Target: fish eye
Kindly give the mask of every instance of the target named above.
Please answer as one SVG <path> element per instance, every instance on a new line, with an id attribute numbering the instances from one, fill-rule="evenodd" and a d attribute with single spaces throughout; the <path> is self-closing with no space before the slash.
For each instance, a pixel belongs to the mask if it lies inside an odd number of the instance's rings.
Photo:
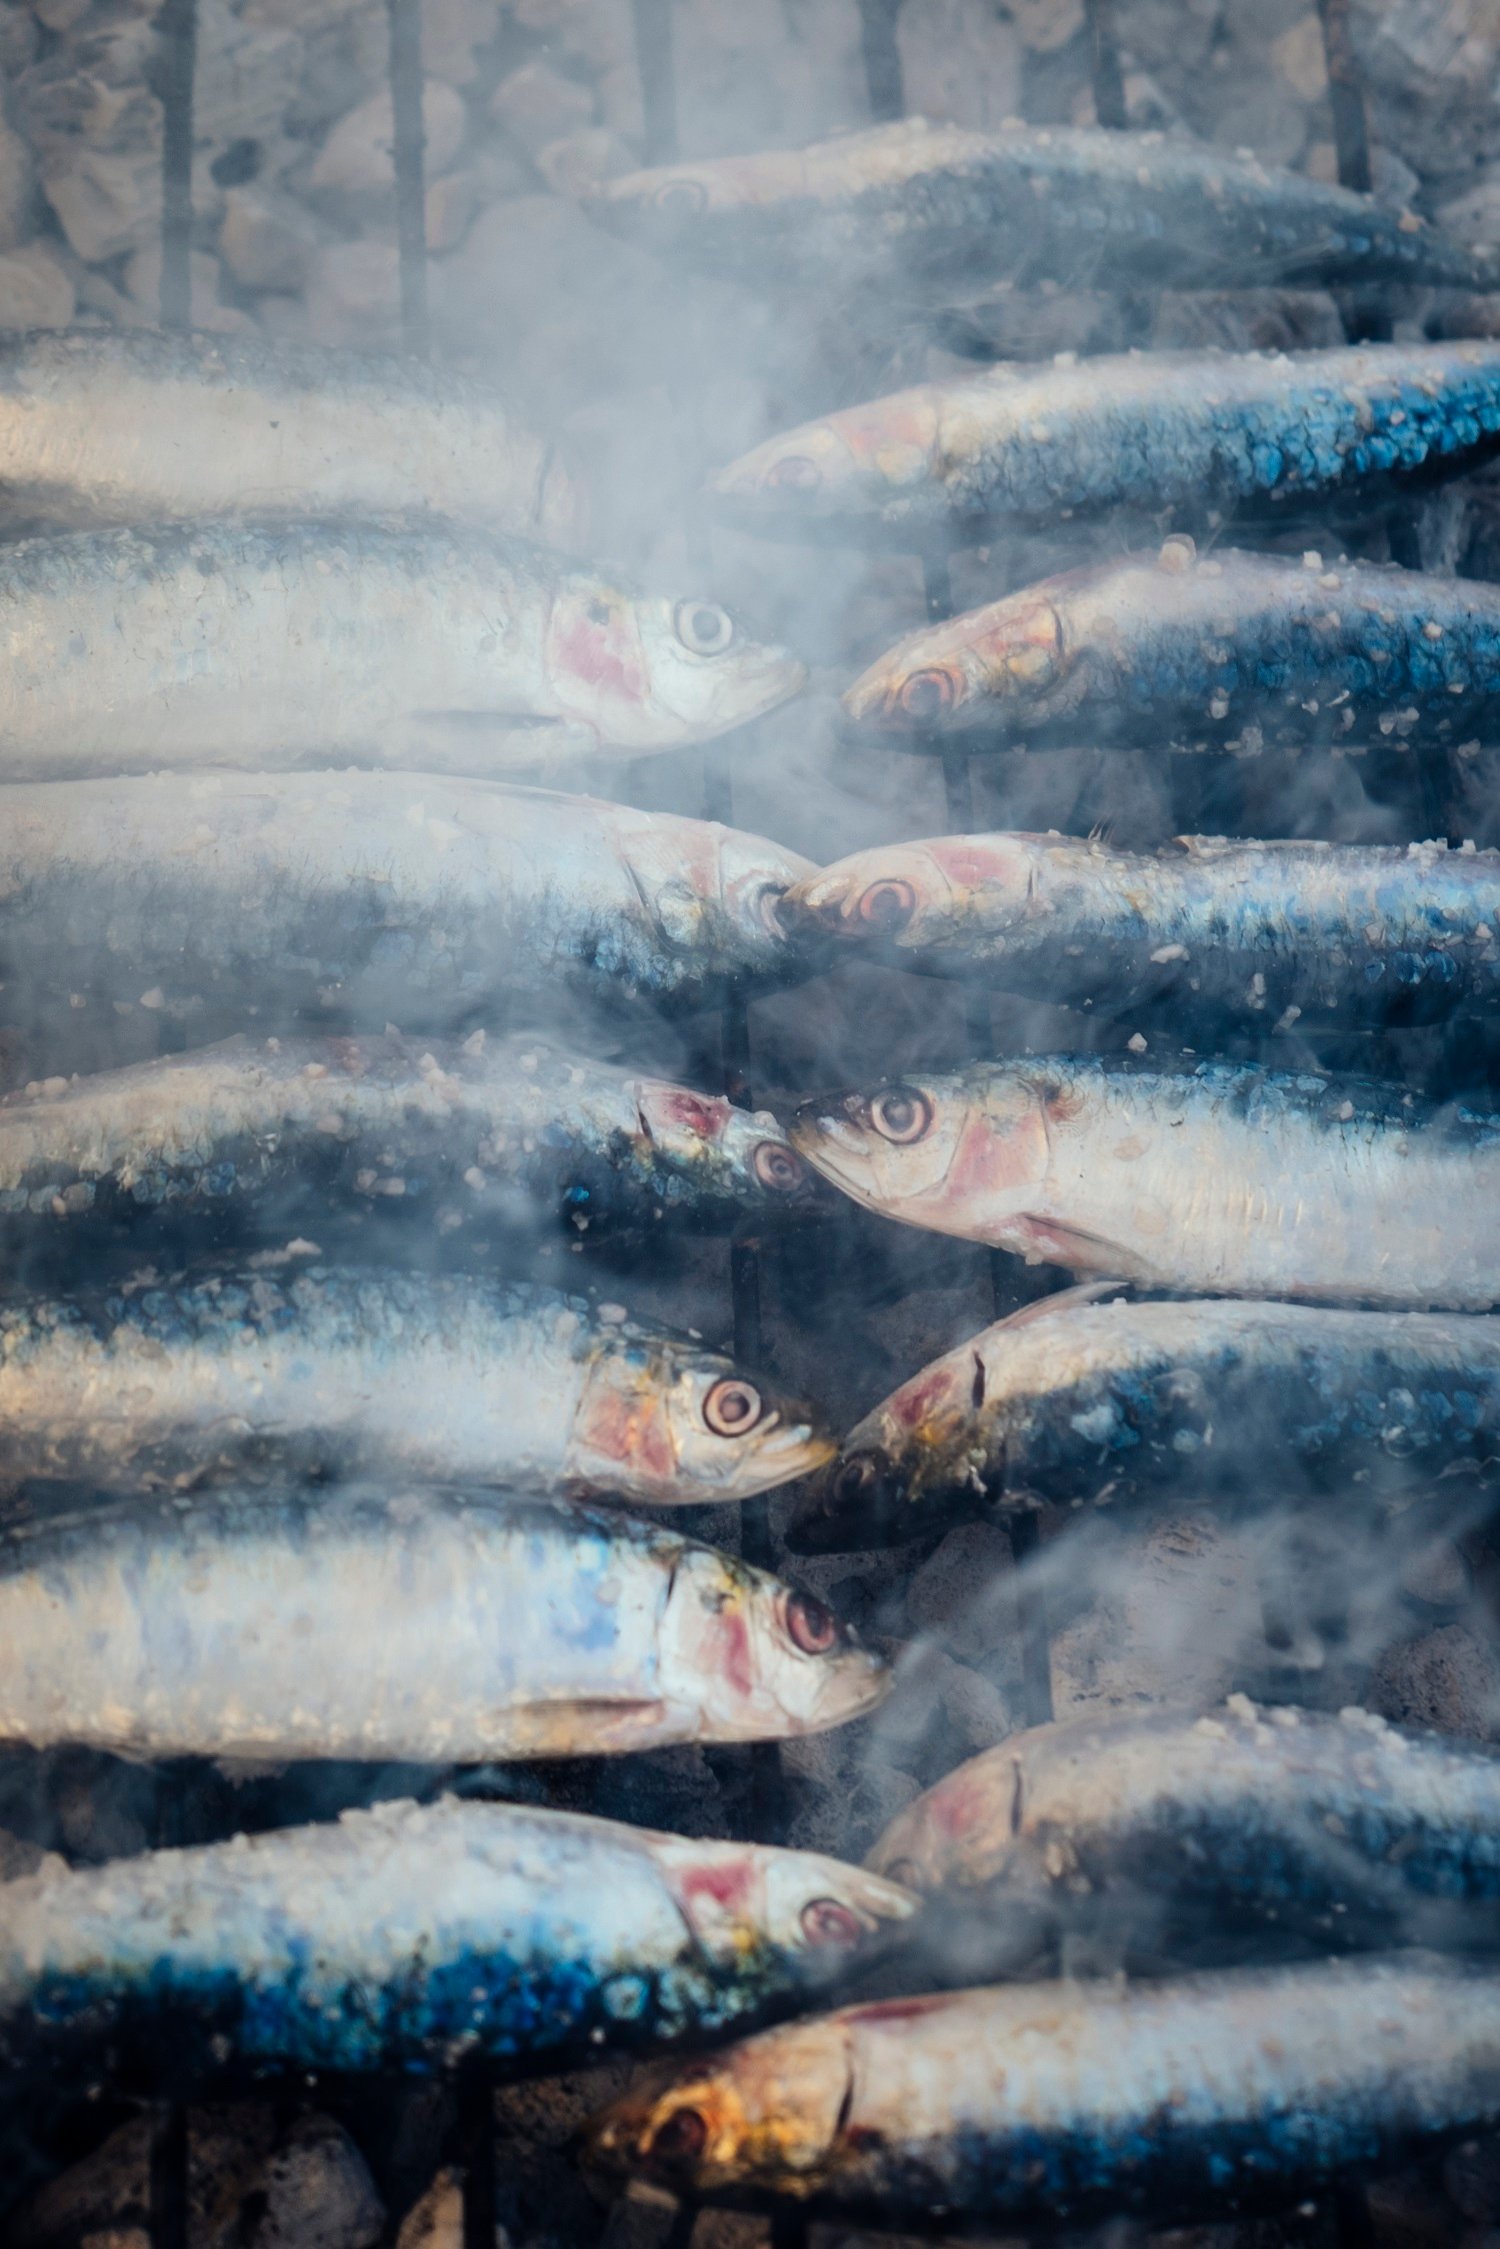
<path id="1" fill-rule="evenodd" d="M 762 1419 L 765 1409 L 761 1395 L 754 1385 L 740 1378 L 726 1378 L 715 1382 L 706 1394 L 702 1407 L 704 1421 L 714 1434 L 727 1438 L 743 1436 L 753 1430 Z"/>
<path id="2" fill-rule="evenodd" d="M 859 900 L 857 910 L 859 919 L 870 928 L 885 933 L 895 933 L 906 926 L 916 910 L 916 897 L 912 885 L 901 879 L 889 878 L 878 881 L 867 888 Z"/>
<path id="3" fill-rule="evenodd" d="M 719 655 L 729 648 L 735 637 L 734 623 L 727 611 L 713 603 L 686 601 L 678 604 L 673 621 L 679 640 L 693 653 L 705 656 Z"/>
<path id="4" fill-rule="evenodd" d="M 911 1858 L 898 1858 L 883 1869 L 883 1878 L 912 1891 L 919 1892 L 925 1888 L 925 1878 L 922 1870 Z"/>
<path id="5" fill-rule="evenodd" d="M 773 463 L 767 473 L 765 481 L 770 488 L 785 490 L 811 490 L 821 482 L 821 473 L 815 461 L 804 455 L 788 455 Z"/>
<path id="6" fill-rule="evenodd" d="M 766 1141 L 758 1144 L 752 1153 L 751 1166 L 755 1178 L 763 1186 L 773 1191 L 789 1192 L 801 1185 L 804 1177 L 803 1167 L 791 1149 L 778 1142 Z"/>
<path id="7" fill-rule="evenodd" d="M 838 1642 L 840 1635 L 838 1623 L 832 1611 L 810 1594 L 796 1591 L 788 1594 L 785 1605 L 785 1618 L 788 1635 L 799 1650 L 809 1656 L 828 1653 Z"/>
<path id="8" fill-rule="evenodd" d="M 920 721 L 930 721 L 945 713 L 956 700 L 955 685 L 949 673 L 939 669 L 926 669 L 914 673 L 902 686 L 898 699 L 901 707 L 907 715 Z"/>
<path id="9" fill-rule="evenodd" d="M 689 2163 L 697 2159 L 706 2147 L 709 2134 L 707 2121 L 701 2112 L 690 2107 L 683 2107 L 672 2112 L 657 2126 L 644 2152 L 650 2160 L 674 2164 Z"/>
<path id="10" fill-rule="evenodd" d="M 803 1907 L 800 1918 L 802 1932 L 809 1943 L 816 1946 L 830 1945 L 849 1946 L 856 1944 L 864 1934 L 863 1925 L 851 1908 L 833 1898 L 821 1897 L 811 1901 Z"/>
<path id="11" fill-rule="evenodd" d="M 706 185 L 700 180 L 683 177 L 669 180 L 656 191 L 655 204 L 656 209 L 675 217 L 687 216 L 699 212 L 707 206 L 708 194 Z"/>
<path id="12" fill-rule="evenodd" d="M 869 1106 L 870 1120 L 878 1133 L 890 1143 L 907 1146 L 918 1141 L 930 1130 L 933 1120 L 932 1106 L 925 1095 L 913 1089 L 898 1086 L 876 1096 Z"/>

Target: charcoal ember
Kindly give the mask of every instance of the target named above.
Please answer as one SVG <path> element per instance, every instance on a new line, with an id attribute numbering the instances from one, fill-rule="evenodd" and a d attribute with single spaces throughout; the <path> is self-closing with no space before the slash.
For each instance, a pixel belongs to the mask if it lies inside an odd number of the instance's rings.
<path id="1" fill-rule="evenodd" d="M 1343 325 L 1335 300 L 1325 292 L 1270 289 L 1249 289 L 1232 292 L 1163 292 L 1154 299 L 1150 347 L 1163 350 L 1292 351 L 1335 348 L 1344 341 Z"/>
<path id="2" fill-rule="evenodd" d="M 6 2220 L 6 2249 L 78 2249 L 78 2244 L 125 2235 L 139 2227 L 146 2241 L 153 2120 L 144 2114 L 117 2128 L 85 2157 L 50 2181 Z M 275 2142 L 274 2115 L 269 2105 L 241 2103 L 192 2108 L 187 2119 L 187 2188 L 189 2249 L 244 2249 L 263 2238 L 252 2231 L 262 2211 L 259 2183 Z"/>
<path id="3" fill-rule="evenodd" d="M 308 332 L 313 341 L 332 346 L 392 346 L 399 335 L 400 305 L 399 257 L 394 243 L 380 240 L 336 241 L 323 247 L 311 262 L 305 287 Z"/>
<path id="4" fill-rule="evenodd" d="M 887 1823 L 920 1791 L 912 1775 L 890 1761 L 885 1736 L 871 1724 L 862 1724 L 781 1744 L 777 1753 L 780 1801 L 777 1832 L 789 1845 L 847 1859 L 860 1859 Z"/>
<path id="5" fill-rule="evenodd" d="M 621 175 L 632 168 L 636 159 L 622 141 L 606 126 L 585 126 L 546 143 L 535 152 L 536 168 L 553 192 L 576 199 L 604 181 Z"/>
<path id="6" fill-rule="evenodd" d="M 227 190 L 218 240 L 219 257 L 236 282 L 248 290 L 294 292 L 302 287 L 325 231 L 300 200 L 279 191 L 252 183 Z"/>
<path id="7" fill-rule="evenodd" d="M 0 326 L 17 330 L 66 326 L 72 321 L 76 306 L 76 291 L 64 264 L 49 243 L 34 241 L 0 256 Z"/>
<path id="8" fill-rule="evenodd" d="M 464 2173 L 452 2167 L 444 2167 L 403 2219 L 396 2237 L 395 2249 L 464 2249 Z M 497 2226 L 496 2249 L 501 2249 L 502 2239 L 508 2244 L 508 2238 Z"/>
<path id="9" fill-rule="evenodd" d="M 356 206 L 368 198 L 389 196 L 394 184 L 394 109 L 389 90 L 376 94 L 342 117 L 332 128 L 312 164 L 307 183 L 311 194 L 332 209 Z M 438 176 L 455 161 L 467 128 L 467 111 L 461 94 L 441 80 L 428 78 L 423 87 L 424 166 L 428 176 Z"/>
<path id="10" fill-rule="evenodd" d="M 0 1828 L 0 1885 L 33 1874 L 46 1867 L 53 1866 L 60 1868 L 65 1862 L 30 1839 Z"/>
<path id="11" fill-rule="evenodd" d="M 694 7 L 677 11 L 676 71 L 681 139 L 684 155 L 719 153 L 726 148 L 796 147 L 870 120 L 861 47 L 861 21 L 857 0 L 765 0 L 751 9 L 740 0 L 698 0 Z M 606 121 L 628 131 L 606 108 Z"/>
<path id="12" fill-rule="evenodd" d="M 622 2061 L 496 2088 L 493 2101 L 496 2209 L 499 2222 L 518 2249 L 588 2249 L 602 2233 L 604 2213 L 579 2168 L 572 2142 L 585 2119 L 625 2090 L 636 2065 Z"/>
<path id="13" fill-rule="evenodd" d="M 1070 1536 L 1043 1554 L 1038 1576 L 1052 1611 L 1052 1688 L 1057 1717 L 1154 1700 L 1212 1704 L 1236 1689 L 1264 1656 L 1260 1571 L 1252 1544 L 1208 1516 L 1178 1516 L 1155 1524 L 1142 1536 L 1111 1536 L 1104 1527 L 1087 1543 Z"/>
<path id="14" fill-rule="evenodd" d="M 1085 18 L 1084 0 L 1005 0 L 1004 11 L 1014 26 L 1023 46 L 1030 52 L 1046 54 L 1054 53 L 1070 44 L 1084 28 Z"/>
<path id="15" fill-rule="evenodd" d="M 489 99 L 488 114 L 520 149 L 535 158 L 542 148 L 557 139 L 593 124 L 595 117 L 595 98 L 589 88 L 577 78 L 567 75 L 541 59 L 525 63 L 498 83 Z"/>
<path id="16" fill-rule="evenodd" d="M 1500 2228 L 1500 2135 L 1493 2134 L 1464 2142 L 1449 2152 L 1442 2165 L 1442 2182 L 1448 2198 L 1472 2226 Z"/>
<path id="17" fill-rule="evenodd" d="M 1017 1586 L 1010 1538 L 1005 1531 L 991 1524 L 963 1524 L 950 1531 L 911 1579 L 905 1600 L 910 1630 L 934 1634 L 954 1657 L 983 1667 L 993 1659 L 1013 1625 Z"/>
<path id="18" fill-rule="evenodd" d="M 1491 1637 L 1482 1638 L 1467 1623 L 1445 1623 L 1386 1648 L 1375 1660 L 1366 1697 L 1369 1707 L 1394 1722 L 1490 1740 L 1500 1739 L 1500 1658 Z"/>
<path id="19" fill-rule="evenodd" d="M 1449 93 L 1483 94 L 1490 89 L 1500 45 L 1500 21 L 1490 0 L 1357 0 L 1351 15 L 1358 59 L 1376 85 L 1401 89 L 1409 101 L 1417 94 L 1432 102 Z"/>
<path id="20" fill-rule="evenodd" d="M 457 87 L 469 86 L 480 73 L 482 51 L 492 46 L 501 33 L 502 17 L 499 0 L 423 0 L 421 27 L 422 58 L 424 71 Z"/>
<path id="21" fill-rule="evenodd" d="M 981 130 L 993 130 L 1021 111 L 1022 41 L 1016 29 L 995 11 L 993 0 L 905 0 L 896 22 L 907 108 L 916 114 Z"/>
<path id="22" fill-rule="evenodd" d="M 284 2142 L 268 2157 L 248 2197 L 245 2214 L 256 2211 L 245 2233 L 246 2249 L 372 2249 L 384 2230 L 385 2209 L 363 2157 L 343 2127 L 323 2115 L 299 2117 Z"/>

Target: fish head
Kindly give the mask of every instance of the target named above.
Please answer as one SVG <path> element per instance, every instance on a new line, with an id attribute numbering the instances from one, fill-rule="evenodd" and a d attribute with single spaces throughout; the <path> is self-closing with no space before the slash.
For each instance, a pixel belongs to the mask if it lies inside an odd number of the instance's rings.
<path id="1" fill-rule="evenodd" d="M 773 150 L 738 156 L 644 168 L 601 183 L 585 201 L 591 218 L 659 254 L 701 254 L 725 242 L 724 224 L 739 215 L 777 207 L 802 198 L 807 192 L 807 167 L 801 151 Z"/>
<path id="2" fill-rule="evenodd" d="M 996 1229 L 1007 1218 L 1026 1209 L 1047 1172 L 1050 1155 L 1046 1115 L 1039 1089 L 1018 1074 L 1000 1070 L 888 1081 L 869 1091 L 839 1091 L 801 1104 L 788 1131 L 795 1146 L 815 1168 L 863 1206 L 908 1224 L 971 1239 L 999 1239 Z"/>
<path id="3" fill-rule="evenodd" d="M 872 1873 L 819 1854 L 743 1843 L 705 1842 L 670 1837 L 652 1848 L 697 1943 L 716 1965 L 730 1969 L 770 1952 L 783 1976 L 789 1969 L 799 1981 L 827 1982 L 912 1915 L 916 1903 L 906 1891 Z"/>
<path id="4" fill-rule="evenodd" d="M 777 1121 L 767 1113 L 742 1110 L 722 1097 L 708 1096 L 665 1081 L 642 1079 L 634 1087 L 640 1154 L 652 1170 L 689 1183 L 697 1199 L 720 1202 L 747 1217 L 778 1219 L 800 1215 L 821 1207 L 824 1188 L 792 1147 Z"/>
<path id="5" fill-rule="evenodd" d="M 899 733 L 957 731 L 970 726 L 1022 725 L 1053 713 L 1068 671 L 1061 617 L 1043 589 L 1035 588 L 909 636 L 879 658 L 844 692 L 843 709 L 856 723 Z"/>
<path id="6" fill-rule="evenodd" d="M 793 937 L 835 939 L 899 953 L 933 952 L 961 943 L 978 926 L 990 934 L 1020 923 L 1037 912 L 1037 885 L 1044 840 L 1022 835 L 946 837 L 878 847 L 850 855 L 791 887 L 777 911 Z"/>
<path id="7" fill-rule="evenodd" d="M 701 1713 L 702 1737 L 718 1741 L 777 1739 L 825 1731 L 874 1709 L 890 1689 L 889 1667 L 816 1597 L 710 1548 L 685 1545 L 675 1571 L 661 1634 L 667 1690 Z"/>
<path id="8" fill-rule="evenodd" d="M 815 1410 L 758 1375 L 751 1378 L 727 1358 L 681 1338 L 624 1328 L 592 1350 L 574 1413 L 566 1457 L 566 1474 L 576 1489 L 611 1491 L 645 1505 L 741 1500 L 823 1466 L 835 1448 Z"/>
<path id="9" fill-rule="evenodd" d="M 1018 1756 L 1007 1743 L 962 1763 L 900 1813 L 888 1826 L 866 1857 L 868 1867 L 911 1892 L 926 1893 L 948 1884 L 991 1879 L 999 1870 L 1018 1830 L 1022 1797 Z"/>
<path id="10" fill-rule="evenodd" d="M 625 751 L 656 751 L 710 738 L 763 714 L 799 691 L 806 681 L 806 666 L 784 649 L 756 642 L 725 608 L 712 601 L 631 595 L 594 573 L 576 572 L 553 594 L 544 646 L 548 685 L 560 718 L 591 728 L 599 742 Z"/>
<path id="11" fill-rule="evenodd" d="M 617 847 L 652 939 L 681 960 L 696 985 L 704 978 L 744 975 L 774 979 L 792 976 L 802 959 L 778 917 L 779 901 L 793 884 L 813 871 L 809 861 L 764 838 L 712 822 L 664 819 L 632 823 Z"/>
<path id="12" fill-rule="evenodd" d="M 795 524 L 877 512 L 906 499 L 937 476 L 942 452 L 938 410 L 931 396 L 919 388 L 812 421 L 762 443 L 721 471 L 710 486 L 711 495 L 725 510 L 752 522 L 774 520 Z"/>
<path id="13" fill-rule="evenodd" d="M 756 2190 L 806 2196 L 816 2192 L 837 2160 L 852 2086 L 852 2058 L 841 2016 L 833 2015 L 763 2033 L 704 2061 L 668 2072 L 654 2071 L 584 2125 L 581 2154 L 587 2167 L 604 2178 L 644 2178 L 689 2199 Z"/>

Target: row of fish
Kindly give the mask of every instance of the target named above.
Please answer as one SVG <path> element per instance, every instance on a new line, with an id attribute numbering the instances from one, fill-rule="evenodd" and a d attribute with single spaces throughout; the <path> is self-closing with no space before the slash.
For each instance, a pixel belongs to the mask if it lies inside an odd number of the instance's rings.
<path id="1" fill-rule="evenodd" d="M 1500 1767 L 1494 1754 L 1397 1731 L 1359 1711 L 1330 1717 L 1234 1701 L 1215 1714 L 1132 1713 L 1038 1729 L 962 1767 L 896 1819 L 862 1871 L 811 1854 L 666 1837 L 589 1818 L 486 1803 L 390 1804 L 331 1824 L 68 1872 L 53 1865 L 9 1887 L 0 1961 L 0 2067 L 6 2099 L 36 2098 L 58 2072 L 84 2084 L 103 2059 L 137 2085 L 304 2069 L 446 2068 L 468 2053 L 523 2070 L 600 2050 L 697 2042 L 799 2003 L 867 1958 L 951 1946 L 956 1919 L 992 1963 L 1044 1960 L 1068 1932 L 1149 1937 L 1195 1914 L 1244 1945 L 1274 1921 L 1288 1938 L 1346 1949 L 1491 1913 L 1500 1890 Z M 1500 2103 L 1494 1972 L 1413 1953 L 1137 1982 L 1045 1982 L 880 2000 L 762 2035 L 631 2090 L 586 2128 L 585 2154 L 603 2174 L 644 2174 L 692 2196 L 790 2198 L 816 2209 L 1031 2220 L 1128 2207 L 1185 2216 L 1303 2193 L 1342 2169 L 1475 2129 Z"/>
<path id="2" fill-rule="evenodd" d="M 301 468 L 327 404 L 314 367 L 238 345 L 162 344 L 155 423 L 187 400 L 188 436 L 167 452 L 184 482 L 159 488 L 118 453 L 114 395 L 152 388 L 154 339 L 80 336 L 15 342 L 0 441 L 10 492 L 105 517 L 159 506 L 161 527 L 86 530 L 12 543 L 0 579 L 9 646 L 0 717 L 4 775 L 18 781 L 154 767 L 355 761 L 485 775 L 561 767 L 603 751 L 634 756 L 716 737 L 777 707 L 807 676 L 791 652 L 758 642 L 714 600 L 643 595 L 605 571 L 514 536 L 515 511 L 476 473 L 467 510 L 434 472 L 423 489 L 461 520 L 353 518 L 340 509 L 414 497 L 375 457 L 349 484 L 340 453 L 297 494 L 292 469 L 247 481 L 246 521 L 214 520 L 229 494 L 193 467 L 223 398 L 265 424 Z M 844 699 L 854 720 L 919 735 L 988 727 L 1000 743 L 1149 739 L 1176 747 L 1459 742 L 1492 725 L 1500 688 L 1500 603 L 1486 586 L 1362 564 L 1228 552 L 1197 557 L 1190 540 L 1171 539 L 1159 554 L 1091 565 L 913 634 L 868 669 Z M 793 529 L 830 516 L 919 526 L 934 511 L 1051 521 L 1119 506 L 1233 509 L 1259 496 L 1322 495 L 1398 471 L 1472 468 L 1500 434 L 1500 359 L 1493 345 L 1374 347 L 1282 357 L 1098 359 L 1036 375 L 1012 369 L 851 409 L 764 447 L 720 478 L 721 498 Z M 400 380 L 434 387 L 411 470 L 465 414 L 439 377 Z M 357 361 L 332 379 L 382 395 L 376 366 Z"/>
<path id="3" fill-rule="evenodd" d="M 1115 1007 L 1173 992 L 1266 1024 L 1434 1015 L 1493 1006 L 1500 969 L 1500 855 L 1485 850 L 1185 839 L 1155 852 L 1119 852 L 1096 840 L 1010 834 L 941 838 L 877 847 L 822 871 L 770 840 L 707 822 L 531 788 L 428 773 L 168 774 L 0 787 L 0 981 L 39 1007 L 138 1002 L 184 1016 L 261 1014 L 337 1008 L 374 1023 L 437 1029 L 537 993 L 701 1005 L 733 982 L 782 984 L 825 964 L 830 944 L 1064 1003 Z"/>

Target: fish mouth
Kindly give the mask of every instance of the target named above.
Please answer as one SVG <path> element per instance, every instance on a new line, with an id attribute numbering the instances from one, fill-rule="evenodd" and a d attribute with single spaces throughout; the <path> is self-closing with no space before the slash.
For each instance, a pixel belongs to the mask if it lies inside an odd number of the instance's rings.
<path id="1" fill-rule="evenodd" d="M 874 1454 L 847 1454 L 836 1462 L 783 1529 L 784 1542 L 790 1552 L 811 1557 L 895 1546 L 916 1533 L 898 1519 L 906 1497 L 886 1461 Z"/>
<path id="2" fill-rule="evenodd" d="M 856 1200 L 866 1200 L 857 1181 L 869 1159 L 870 1143 L 865 1095 L 850 1090 L 816 1097 L 798 1105 L 787 1127 L 787 1135 L 796 1151 L 818 1172 Z"/>
<path id="3" fill-rule="evenodd" d="M 794 1407 L 781 1409 L 791 1417 L 786 1425 L 768 1431 L 752 1462 L 748 1459 L 742 1472 L 733 1479 L 732 1491 L 742 1497 L 751 1497 L 798 1478 L 815 1473 L 827 1466 L 837 1455 L 837 1442 L 818 1422 L 809 1410 Z"/>
<path id="4" fill-rule="evenodd" d="M 722 687 L 723 711 L 698 717 L 691 713 L 682 713 L 682 725 L 697 730 L 683 739 L 711 740 L 750 724 L 792 700 L 806 689 L 810 675 L 807 664 L 787 650 L 769 649 L 752 657 L 748 652 L 742 656 L 739 669 Z"/>
<path id="5" fill-rule="evenodd" d="M 849 918 L 845 909 L 853 887 L 846 877 L 831 879 L 820 875 L 793 885 L 777 902 L 777 917 L 787 937 L 803 948 L 825 947 L 830 939 L 847 931 Z"/>

